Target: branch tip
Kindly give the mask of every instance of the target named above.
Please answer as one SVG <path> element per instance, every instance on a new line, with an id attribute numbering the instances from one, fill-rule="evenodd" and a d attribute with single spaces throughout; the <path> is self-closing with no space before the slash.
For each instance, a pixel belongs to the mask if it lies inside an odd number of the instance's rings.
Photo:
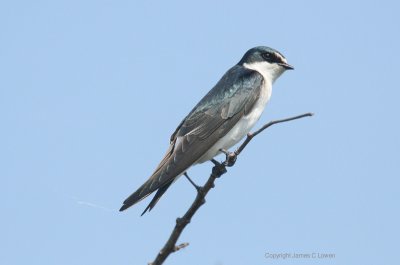
<path id="1" fill-rule="evenodd" d="M 190 244 L 187 242 L 183 243 L 182 243 L 174 247 L 174 252 L 179 251 L 179 250 L 184 248 L 188 246 Z"/>

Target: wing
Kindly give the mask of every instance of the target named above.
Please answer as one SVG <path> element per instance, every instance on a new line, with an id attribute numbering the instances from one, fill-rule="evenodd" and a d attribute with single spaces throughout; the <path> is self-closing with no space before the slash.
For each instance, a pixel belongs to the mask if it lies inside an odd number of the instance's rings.
<path id="1" fill-rule="evenodd" d="M 176 177 L 182 174 L 222 137 L 228 133 L 239 120 L 251 110 L 260 95 L 263 79 L 258 72 L 236 65 L 229 70 L 206 96 L 201 100 L 181 123 L 172 135 L 170 141 L 170 146 L 166 154 L 152 175 L 140 188 L 124 201 L 124 205 L 121 207 L 120 211 L 124 210 L 147 196 L 156 190 L 160 189 L 145 211 L 152 208 Z"/>

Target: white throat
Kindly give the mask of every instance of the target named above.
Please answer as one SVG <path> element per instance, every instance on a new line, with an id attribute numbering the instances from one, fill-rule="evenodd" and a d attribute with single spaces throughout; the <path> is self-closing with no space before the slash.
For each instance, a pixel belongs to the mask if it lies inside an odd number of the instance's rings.
<path id="1" fill-rule="evenodd" d="M 275 81 L 285 70 L 283 67 L 277 64 L 272 64 L 265 61 L 261 62 L 249 63 L 245 63 L 242 65 L 246 68 L 257 71 L 258 72 L 262 75 L 265 81 L 266 82 L 270 84 L 268 85 L 272 85 Z"/>

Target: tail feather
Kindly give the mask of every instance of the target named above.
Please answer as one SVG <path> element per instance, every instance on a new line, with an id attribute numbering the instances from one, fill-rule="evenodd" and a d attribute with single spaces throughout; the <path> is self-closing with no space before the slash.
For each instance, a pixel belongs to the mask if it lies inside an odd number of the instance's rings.
<path id="1" fill-rule="evenodd" d="M 149 204 L 142 213 L 141 216 L 142 216 L 148 211 L 150 212 L 160 199 L 162 195 L 163 195 L 173 182 L 174 181 L 171 181 L 158 189 L 155 195 Z"/>
<path id="2" fill-rule="evenodd" d="M 158 185 L 154 185 L 154 175 L 151 177 L 141 186 L 133 193 L 126 199 L 124 200 L 123 205 L 120 209 L 119 211 L 123 211 L 128 208 L 132 206 L 145 198 L 159 188 L 159 186 Z"/>
<path id="3" fill-rule="evenodd" d="M 132 194 L 124 201 L 122 206 L 119 211 L 123 211 L 137 203 L 145 198 L 150 195 L 153 191 L 146 193 L 148 194 L 140 195 L 142 192 L 144 188 L 143 185 L 136 191 Z"/>
<path id="4" fill-rule="evenodd" d="M 144 199 L 156 190 L 159 189 L 150 203 L 146 208 L 142 215 L 148 210 L 150 211 L 169 187 L 172 183 L 173 181 L 168 182 L 162 186 L 160 187 L 156 187 L 150 188 L 153 181 L 150 180 L 145 183 L 137 190 L 133 193 L 124 201 L 122 206 L 119 211 L 123 211 L 127 209 L 140 201 Z"/>

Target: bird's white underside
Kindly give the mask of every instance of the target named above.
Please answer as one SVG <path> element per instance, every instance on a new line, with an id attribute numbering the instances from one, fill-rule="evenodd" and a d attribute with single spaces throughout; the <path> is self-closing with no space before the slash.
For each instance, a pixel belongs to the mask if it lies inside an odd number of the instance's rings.
<path id="1" fill-rule="evenodd" d="M 193 164 L 203 163 L 210 160 L 220 153 L 220 149 L 228 150 L 229 149 L 236 144 L 246 136 L 254 126 L 259 119 L 272 94 L 272 85 L 277 78 L 284 72 L 284 68 L 276 64 L 271 64 L 267 62 L 258 62 L 251 64 L 244 64 L 244 67 L 257 71 L 263 76 L 264 80 L 261 91 L 261 94 L 250 113 L 242 117 L 239 121 L 230 131 L 208 150 L 204 155 Z M 180 142 L 178 138 L 176 142 Z"/>

